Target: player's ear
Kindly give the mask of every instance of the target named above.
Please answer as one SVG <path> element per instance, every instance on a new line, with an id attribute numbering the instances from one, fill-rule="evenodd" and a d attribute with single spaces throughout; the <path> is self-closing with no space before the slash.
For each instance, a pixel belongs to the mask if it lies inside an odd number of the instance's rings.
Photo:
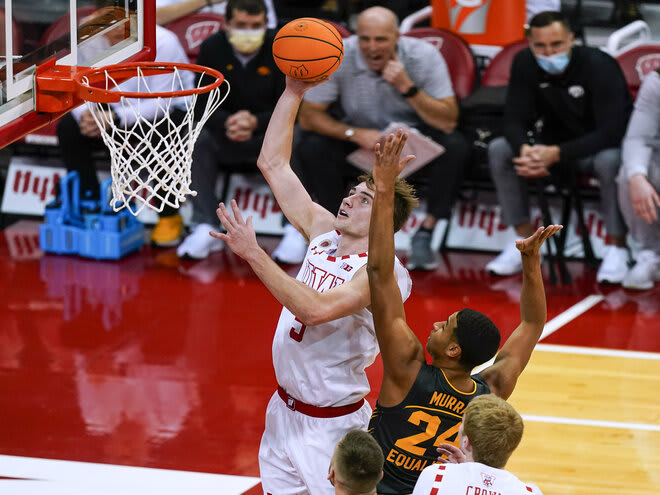
<path id="1" fill-rule="evenodd" d="M 461 355 L 462 351 L 460 346 L 457 342 L 451 341 L 453 342 L 450 342 L 447 348 L 447 355 L 452 358 L 457 359 L 459 359 Z"/>
<path id="2" fill-rule="evenodd" d="M 469 438 L 467 435 L 463 435 L 462 438 L 462 448 L 466 454 L 471 454 L 473 449 Z"/>

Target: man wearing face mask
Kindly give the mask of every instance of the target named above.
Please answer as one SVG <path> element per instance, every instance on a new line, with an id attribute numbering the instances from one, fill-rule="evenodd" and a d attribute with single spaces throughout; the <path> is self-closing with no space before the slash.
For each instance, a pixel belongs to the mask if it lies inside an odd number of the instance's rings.
<path id="1" fill-rule="evenodd" d="M 216 209 L 218 202 L 215 192 L 215 186 L 219 169 L 244 165 L 255 170 L 264 135 L 273 110 L 285 86 L 285 77 L 275 64 L 272 54 L 272 47 L 275 31 L 266 29 L 266 7 L 263 0 L 229 0 L 227 4 L 225 29 L 213 34 L 202 43 L 197 63 L 219 70 L 230 84 L 231 89 L 227 98 L 206 124 L 200 135 L 193 154 L 192 187 L 198 194 L 191 199 L 193 207 L 193 231 L 177 248 L 178 257 L 201 259 L 222 248 L 222 241 L 209 236 L 209 231 L 217 229 Z M 202 94 L 196 108 L 201 109 L 205 108 L 207 95 Z"/>
<path id="2" fill-rule="evenodd" d="M 598 48 L 574 45 L 574 36 L 564 15 L 554 10 L 536 14 L 530 21 L 527 35 L 530 46 L 516 55 L 513 62 L 506 100 L 503 137 L 492 140 L 488 150 L 491 175 L 495 184 L 503 223 L 515 227 L 517 238 L 524 238 L 535 231 L 530 219 L 527 180 L 552 175 L 561 178 L 575 166 L 581 172 L 595 175 L 600 185 L 600 210 L 607 232 L 606 247 L 596 280 L 604 284 L 619 284 L 626 274 L 629 255 L 625 245 L 626 228 L 615 197 L 617 193 L 616 177 L 621 164 L 621 143 L 632 108 L 632 100 L 622 71 L 616 60 Z M 485 266 L 494 275 L 512 275 L 521 271 L 520 257 L 511 241 L 503 252 Z M 543 125 L 531 144 L 528 136 L 540 119 Z"/>

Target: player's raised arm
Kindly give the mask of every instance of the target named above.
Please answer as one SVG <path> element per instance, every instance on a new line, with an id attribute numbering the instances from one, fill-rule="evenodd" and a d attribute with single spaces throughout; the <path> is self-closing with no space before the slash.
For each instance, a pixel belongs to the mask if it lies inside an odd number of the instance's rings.
<path id="1" fill-rule="evenodd" d="M 270 120 L 257 164 L 269 184 L 278 203 L 288 220 L 309 239 L 312 232 L 316 233 L 331 230 L 334 214 L 314 203 L 297 176 L 291 168 L 290 161 L 295 121 L 305 91 L 323 81 L 311 83 L 299 81 L 286 76 L 286 88 L 277 103 Z"/>
<path id="2" fill-rule="evenodd" d="M 290 276 L 279 266 L 272 259 L 258 244 L 250 216 L 244 220 L 236 202 L 231 199 L 231 213 L 224 204 L 220 203 L 217 214 L 226 231 L 226 233 L 210 232 L 211 236 L 220 239 L 226 243 L 232 251 L 248 262 L 255 273 L 278 301 L 287 308 L 305 325 L 310 326 L 317 325 L 353 314 L 369 305 L 369 288 L 365 269 L 361 269 L 350 281 L 323 292 L 319 292 Z"/>
<path id="3" fill-rule="evenodd" d="M 505 343 L 497 356 L 493 365 L 485 369 L 481 374 L 488 384 L 492 393 L 506 399 L 511 395 L 517 380 L 527 364 L 532 352 L 542 333 L 547 318 L 546 301 L 540 263 L 540 248 L 547 239 L 563 228 L 561 225 L 551 225 L 544 228 L 540 227 L 533 235 L 526 239 L 516 241 L 516 246 L 521 254 L 523 270 L 523 277 L 520 301 L 521 322 Z"/>
<path id="4" fill-rule="evenodd" d="M 396 179 L 405 166 L 415 156 L 408 156 L 399 161 L 407 135 L 400 131 L 395 135 L 388 136 L 382 149 L 378 143 L 375 148 L 376 158 L 373 173 L 376 192 L 372 210 L 369 237 L 369 254 L 367 268 L 371 297 L 371 310 L 373 314 L 375 329 L 383 359 L 384 375 L 379 400 L 380 404 L 387 406 L 399 403 L 410 388 L 424 359 L 424 350 L 418 339 L 407 324 L 401 295 L 394 272 L 395 251 L 393 222 Z"/>

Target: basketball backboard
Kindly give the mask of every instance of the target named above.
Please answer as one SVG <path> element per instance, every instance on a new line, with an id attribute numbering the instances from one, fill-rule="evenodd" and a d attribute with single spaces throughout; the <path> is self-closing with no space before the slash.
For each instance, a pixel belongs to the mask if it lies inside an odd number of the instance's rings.
<path id="1" fill-rule="evenodd" d="M 0 26 L 4 31 L 0 37 L 0 148 L 51 122 L 82 102 L 76 98 L 66 110 L 55 113 L 35 112 L 35 73 L 42 64 L 55 60 L 56 65 L 87 67 L 97 67 L 127 61 L 153 60 L 155 56 L 155 0 L 4 0 L 4 10 L 0 12 Z"/>

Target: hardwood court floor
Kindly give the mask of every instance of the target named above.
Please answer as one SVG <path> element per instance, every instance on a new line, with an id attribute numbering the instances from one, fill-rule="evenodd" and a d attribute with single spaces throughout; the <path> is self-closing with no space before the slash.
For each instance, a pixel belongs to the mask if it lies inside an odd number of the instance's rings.
<path id="1" fill-rule="evenodd" d="M 257 455 L 266 404 L 276 386 L 271 361 L 271 341 L 280 306 L 243 262 L 230 253 L 222 251 L 201 262 L 180 262 L 173 251 L 145 249 L 118 262 L 100 262 L 76 257 L 45 255 L 38 250 L 37 223 L 22 221 L 0 233 L 0 495 L 173 493 L 216 494 L 259 494 Z M 507 467 L 525 481 L 535 482 L 546 495 L 645 494 L 660 482 L 660 287 L 639 294 L 618 288 L 600 288 L 595 282 L 595 273 L 571 261 L 572 286 L 547 286 L 548 323 L 541 341 L 510 400 L 525 417 L 525 436 Z M 468 305 L 490 315 L 506 338 L 519 321 L 520 277 L 492 278 L 482 270 L 491 255 L 449 251 L 435 273 L 413 273 L 413 293 L 406 306 L 409 322 L 420 338 L 425 340 L 435 320 L 445 319 L 452 312 Z M 379 360 L 368 370 L 373 390 L 368 398 L 373 405 L 383 372 Z M 262 237 L 263 245 L 271 251 L 279 239 Z M 286 268 L 293 275 L 297 267 Z"/>

